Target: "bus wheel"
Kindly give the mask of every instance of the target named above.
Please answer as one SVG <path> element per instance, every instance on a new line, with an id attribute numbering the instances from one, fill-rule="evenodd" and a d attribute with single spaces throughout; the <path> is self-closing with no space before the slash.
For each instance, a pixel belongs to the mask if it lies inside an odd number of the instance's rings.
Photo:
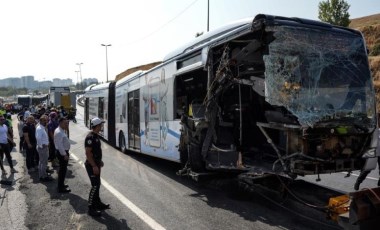
<path id="1" fill-rule="evenodd" d="M 124 154 L 126 151 L 126 145 L 125 138 L 123 132 L 121 132 L 119 136 L 119 145 L 120 149 Z"/>

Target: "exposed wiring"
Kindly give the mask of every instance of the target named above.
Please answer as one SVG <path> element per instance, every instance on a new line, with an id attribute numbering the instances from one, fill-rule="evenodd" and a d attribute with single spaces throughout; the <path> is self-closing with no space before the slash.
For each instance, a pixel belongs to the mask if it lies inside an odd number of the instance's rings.
<path id="1" fill-rule="evenodd" d="M 307 216 L 294 211 L 295 210 L 290 209 L 270 198 L 262 193 L 256 191 L 256 193 L 272 203 L 288 211 L 289 212 L 308 220 L 322 225 L 326 226 L 330 228 L 338 229 L 342 229 L 340 227 L 332 225 L 319 221 Z"/>

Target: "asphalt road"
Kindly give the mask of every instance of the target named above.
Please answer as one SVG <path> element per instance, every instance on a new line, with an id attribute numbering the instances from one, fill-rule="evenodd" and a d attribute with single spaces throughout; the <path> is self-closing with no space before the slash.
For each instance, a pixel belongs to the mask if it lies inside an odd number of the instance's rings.
<path id="1" fill-rule="evenodd" d="M 18 173 L 8 174 L 7 179 L 14 181 L 11 186 L 1 185 L 0 220 L 2 224 L 0 229 L 339 229 L 334 222 L 326 220 L 324 214 L 298 204 L 289 199 L 279 197 L 274 194 L 257 192 L 236 192 L 233 188 L 233 179 L 222 177 L 207 178 L 198 183 L 186 177 L 180 177 L 175 174 L 179 168 L 178 164 L 134 153 L 124 154 L 103 142 L 103 158 L 105 165 L 102 171 L 102 184 L 100 195 L 103 201 L 111 204 L 111 209 L 104 212 L 101 218 L 93 218 L 87 215 L 87 201 L 90 188 L 90 182 L 83 166 L 85 157 L 83 140 L 88 131 L 83 124 L 83 109 L 78 108 L 77 124 L 70 122 L 71 156 L 66 182 L 70 187 L 72 192 L 68 194 L 60 194 L 56 192 L 57 179 L 57 172 L 52 173 L 55 181 L 39 183 L 37 172 L 28 174 L 25 169 L 25 157 L 14 148 L 12 154 Z M 348 178 L 342 173 L 327 175 L 322 175 L 320 184 L 346 193 L 351 191 L 355 180 L 355 174 Z M 362 187 L 376 187 L 378 175 L 376 170 L 370 174 L 368 179 L 364 182 Z M 316 176 L 300 178 L 315 183 Z M 272 199 L 282 202 L 283 207 L 271 202 Z M 312 197 L 314 189 L 310 184 L 310 190 L 306 190 Z M 5 162 L 6 170 L 10 171 Z"/>

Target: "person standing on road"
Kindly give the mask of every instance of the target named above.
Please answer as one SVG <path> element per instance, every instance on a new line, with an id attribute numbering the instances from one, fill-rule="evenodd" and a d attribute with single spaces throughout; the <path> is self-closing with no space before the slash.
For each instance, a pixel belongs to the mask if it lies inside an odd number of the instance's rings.
<path id="1" fill-rule="evenodd" d="M 9 144 L 9 139 L 11 139 L 10 133 L 9 133 L 7 125 L 5 125 L 6 120 L 4 116 L 2 115 L 0 115 L 0 153 L 1 167 L 0 165 L 3 175 L 7 174 L 3 166 L 3 158 L 5 153 L 8 163 L 11 169 L 11 173 L 13 173 L 17 172 L 13 167 L 12 156 L 11 158 L 10 152 L 11 150 Z"/>
<path id="2" fill-rule="evenodd" d="M 101 183 L 100 177 L 101 169 L 104 165 L 102 159 L 102 155 L 101 142 L 99 136 L 99 132 L 101 131 L 104 121 L 96 117 L 91 120 L 91 127 L 92 131 L 86 136 L 85 141 L 85 149 L 86 157 L 85 166 L 86 170 L 91 182 L 91 188 L 88 202 L 89 208 L 88 213 L 92 216 L 100 216 L 101 214 L 100 210 L 104 210 L 110 208 L 109 204 L 103 204 L 99 196 L 99 192 Z"/>
<path id="3" fill-rule="evenodd" d="M 371 171 L 372 170 L 368 170 L 362 169 L 354 185 L 354 190 L 359 190 L 360 184 L 365 180 L 367 176 Z M 379 178 L 377 186 L 379 186 L 380 188 L 380 128 L 379 131 L 378 142 L 376 150 L 377 159 L 379 174 Z M 378 122 L 380 122 L 380 113 L 378 116 Z"/>
<path id="4" fill-rule="evenodd" d="M 49 140 L 49 159 L 51 162 L 51 166 L 53 167 L 57 167 L 58 165 L 59 164 L 55 161 L 57 160 L 56 155 L 56 150 L 54 142 L 54 133 L 55 129 L 59 126 L 57 113 L 55 112 L 50 112 L 49 116 L 50 118 L 47 126 L 48 130 Z"/>
<path id="5" fill-rule="evenodd" d="M 365 180 L 367 176 L 371 171 L 372 170 L 362 170 L 359 175 L 354 186 L 354 188 L 356 191 L 359 190 L 360 184 Z M 379 179 L 377 185 L 378 186 L 380 187 L 380 157 L 377 157 L 378 168 L 379 172 Z M 378 145 L 377 150 L 378 151 L 380 151 L 380 145 Z"/>
<path id="6" fill-rule="evenodd" d="M 37 143 L 35 133 L 36 132 L 35 125 L 35 121 L 33 116 L 29 116 L 26 120 L 26 124 L 23 128 L 24 138 L 25 142 L 24 143 L 24 148 L 26 151 L 26 165 L 29 172 L 34 172 L 35 170 L 35 163 L 36 155 L 38 155 L 36 148 Z"/>
<path id="7" fill-rule="evenodd" d="M 39 173 L 39 177 L 41 182 L 50 181 L 53 179 L 47 175 L 47 164 L 49 153 L 48 151 L 49 141 L 47 132 L 46 127 L 48 119 L 49 118 L 45 115 L 40 116 L 39 124 L 36 130 L 37 149 L 39 156 L 39 163 L 38 167 Z"/>
<path id="8" fill-rule="evenodd" d="M 57 189 L 59 193 L 66 193 L 71 192 L 64 183 L 65 177 L 66 175 L 69 158 L 69 154 L 70 144 L 69 140 L 64 130 L 66 129 L 68 125 L 68 121 L 66 117 L 63 117 L 59 118 L 59 125 L 54 132 L 54 142 L 56 150 L 56 155 L 59 161 L 58 183 L 58 189 Z"/>
<path id="9" fill-rule="evenodd" d="M 24 120 L 23 115 L 21 115 L 17 118 L 19 119 L 18 124 L 18 129 L 20 141 L 19 144 L 19 151 L 20 153 L 23 152 L 24 138 L 23 128 L 24 126 Z"/>

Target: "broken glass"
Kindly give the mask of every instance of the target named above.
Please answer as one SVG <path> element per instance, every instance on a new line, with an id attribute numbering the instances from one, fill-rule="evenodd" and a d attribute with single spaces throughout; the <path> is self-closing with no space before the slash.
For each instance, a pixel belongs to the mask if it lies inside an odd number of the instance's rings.
<path id="1" fill-rule="evenodd" d="M 274 40 L 268 45 L 269 49 L 268 55 L 264 55 L 265 71 L 265 93 L 266 101 L 275 106 L 282 106 L 296 116 L 301 125 L 313 127 L 317 122 L 344 117 L 364 116 L 371 120 L 371 125 L 374 125 L 375 109 L 374 92 L 368 62 L 362 37 L 345 32 L 335 32 L 297 27 L 298 28 L 284 26 L 280 27 L 275 26 L 266 28 L 268 34 L 273 34 Z"/>

